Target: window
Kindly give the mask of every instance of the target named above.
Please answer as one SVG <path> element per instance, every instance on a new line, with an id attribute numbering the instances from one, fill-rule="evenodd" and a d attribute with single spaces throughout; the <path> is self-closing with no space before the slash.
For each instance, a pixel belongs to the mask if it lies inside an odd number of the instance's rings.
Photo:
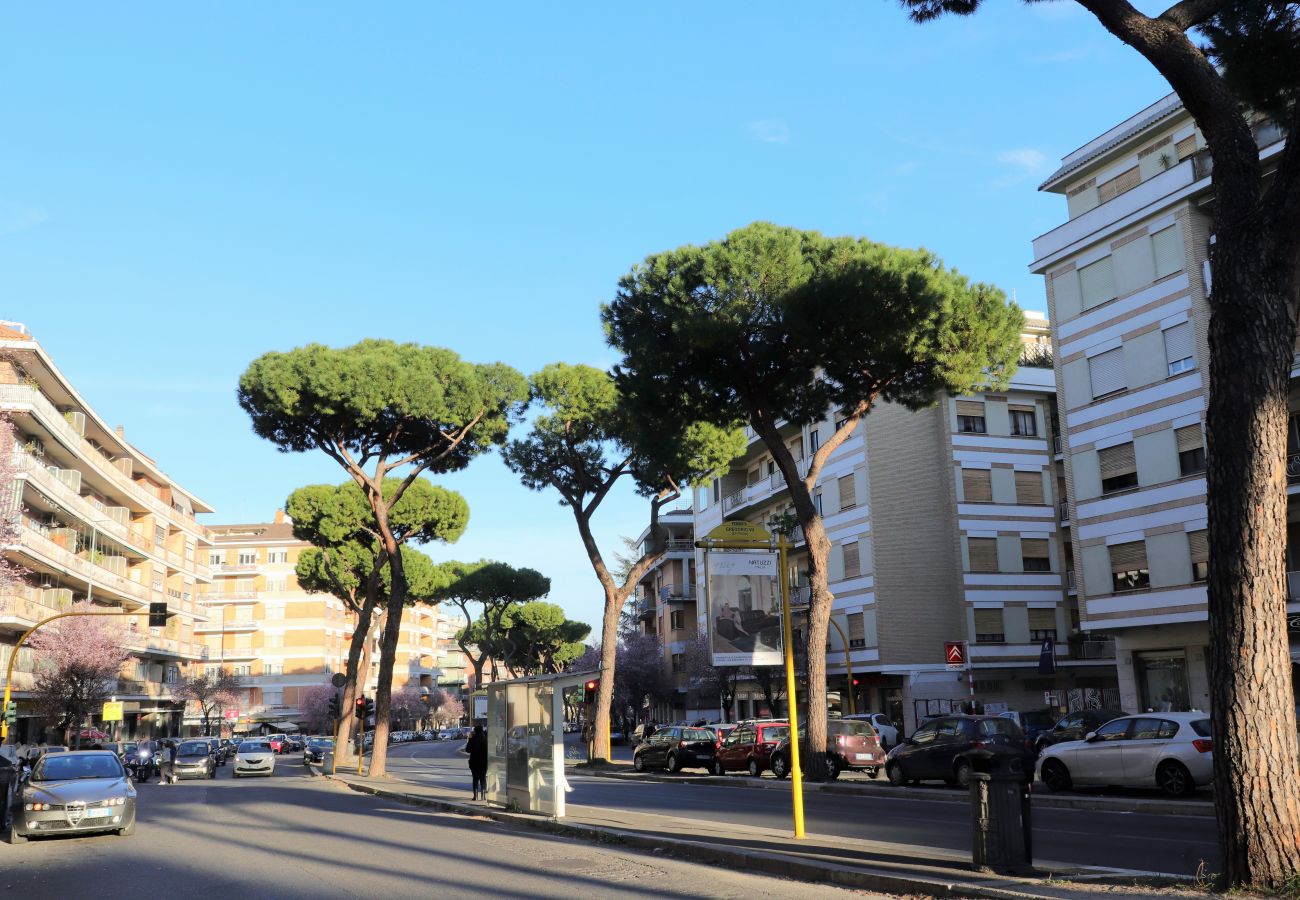
<path id="1" fill-rule="evenodd" d="M 1151 235 L 1152 246 L 1155 263 L 1155 276 L 1158 280 L 1182 270 L 1183 266 L 1183 249 L 1179 241 L 1178 230 L 1176 226 L 1170 226 Z"/>
<path id="2" fill-rule="evenodd" d="M 837 432 L 841 430 L 846 426 L 848 422 L 848 418 L 841 418 L 835 421 L 835 431 Z"/>
<path id="3" fill-rule="evenodd" d="M 1205 582 L 1208 578 L 1208 563 L 1209 559 L 1208 540 L 1208 532 L 1204 529 L 1187 533 L 1194 582 Z"/>
<path id="4" fill-rule="evenodd" d="M 1005 643 L 1003 620 L 1003 609 L 974 609 L 976 643 Z"/>
<path id="5" fill-rule="evenodd" d="M 1102 304 L 1114 298 L 1116 294 L 1111 257 L 1107 256 L 1091 264 L 1078 269 L 1083 308 L 1088 309 Z"/>
<path id="6" fill-rule="evenodd" d="M 268 555 L 267 562 L 271 564 L 284 564 L 288 562 L 288 550 L 269 550 Z"/>
<path id="7" fill-rule="evenodd" d="M 992 502 L 991 479 L 991 474 L 990 470 L 968 469 L 961 469 L 964 501 L 967 502 Z"/>
<path id="8" fill-rule="evenodd" d="M 712 502 L 716 504 L 720 499 L 720 479 L 714 478 L 712 481 Z"/>
<path id="9" fill-rule="evenodd" d="M 1206 459 L 1201 428 L 1199 424 L 1195 424 L 1175 429 L 1175 435 L 1181 475 L 1187 476 L 1206 471 Z"/>
<path id="10" fill-rule="evenodd" d="M 238 565 L 255 565 L 257 561 L 257 554 L 255 550 L 240 550 L 238 553 Z"/>
<path id="11" fill-rule="evenodd" d="M 683 654 L 679 653 L 673 653 L 671 656 L 671 671 L 675 674 L 679 673 L 682 669 Z"/>
<path id="12" fill-rule="evenodd" d="M 982 538 L 970 537 L 968 542 L 970 565 L 970 572 L 977 572 L 992 573 L 998 571 L 997 548 L 997 542 L 995 538 Z"/>
<path id="13" fill-rule="evenodd" d="M 267 621 L 282 621 L 285 616 L 285 607 L 281 604 L 264 604 L 265 617 Z"/>
<path id="14" fill-rule="evenodd" d="M 1141 180 L 1139 167 L 1135 166 L 1098 185 L 1098 195 L 1100 203 L 1104 203 L 1138 186 Z"/>
<path id="15" fill-rule="evenodd" d="M 1116 720 L 1105 724 L 1098 728 L 1095 733 L 1095 741 L 1107 742 L 1126 739 L 1128 730 L 1133 720 L 1125 718 Z"/>
<path id="16" fill-rule="evenodd" d="M 822 516 L 823 512 L 822 491 L 817 491 L 813 497 L 814 503 L 818 516 Z"/>
<path id="17" fill-rule="evenodd" d="M 1114 592 L 1120 592 L 1148 588 L 1150 583 L 1145 541 L 1136 541 L 1109 546 Z"/>
<path id="18" fill-rule="evenodd" d="M 1056 611 L 1050 608 L 1031 608 L 1027 609 L 1031 639 L 1036 642 L 1041 642 L 1049 638 L 1056 640 L 1057 634 Z"/>
<path id="19" fill-rule="evenodd" d="M 284 675 L 284 668 L 283 664 L 271 664 L 263 663 L 263 674 L 268 675 Z"/>
<path id="20" fill-rule="evenodd" d="M 1194 133 L 1175 143 L 1175 149 L 1179 163 L 1193 155 L 1197 150 L 1197 138 L 1195 133 Z"/>
<path id="21" fill-rule="evenodd" d="M 156 546 L 163 546 L 165 542 L 167 531 L 164 526 L 155 526 L 155 533 L 154 540 Z"/>
<path id="22" fill-rule="evenodd" d="M 1049 544 L 1047 539 L 1033 539 L 1021 538 L 1021 544 L 1023 571 L 1028 572 L 1051 572 Z"/>
<path id="23" fill-rule="evenodd" d="M 1043 477 L 1041 471 L 1018 471 L 1014 471 L 1017 504 L 1040 505 L 1045 503 L 1043 484 Z"/>
<path id="24" fill-rule="evenodd" d="M 958 429 L 959 433 L 971 433 L 982 434 L 986 433 L 985 411 L 983 401 L 964 401 L 958 400 L 957 405 Z"/>
<path id="25" fill-rule="evenodd" d="M 1127 386 L 1122 348 L 1116 348 L 1100 353 L 1088 359 L 1092 393 L 1094 399 L 1125 390 Z"/>
<path id="26" fill-rule="evenodd" d="M 838 478 L 838 485 L 841 510 L 852 508 L 856 505 L 856 496 L 854 478 L 855 477 L 851 474 Z"/>
<path id="27" fill-rule="evenodd" d="M 670 627 L 673 629 L 680 629 L 684 627 L 684 611 L 680 610 L 674 610 L 670 612 Z"/>
<path id="28" fill-rule="evenodd" d="M 809 441 L 810 455 L 815 454 L 820 446 L 819 429 L 814 428 L 809 430 Z"/>
<path id="29" fill-rule="evenodd" d="M 206 666 L 204 669 L 204 676 L 208 678 L 215 678 L 220 676 L 220 666 Z"/>
<path id="30" fill-rule="evenodd" d="M 209 566 L 218 566 L 224 564 L 224 552 L 220 551 L 209 551 L 208 562 Z"/>
<path id="31" fill-rule="evenodd" d="M 1011 434 L 1017 436 L 1038 436 L 1035 411 L 1033 406 L 1010 404 L 1009 410 Z"/>
<path id="32" fill-rule="evenodd" d="M 864 618 L 863 613 L 852 613 L 847 616 L 849 648 L 854 649 L 862 648 L 866 646 Z"/>
<path id="33" fill-rule="evenodd" d="M 844 578 L 850 578 L 855 577 L 861 574 L 860 562 L 859 545 L 857 541 L 843 543 Z"/>
<path id="34" fill-rule="evenodd" d="M 1124 490 L 1138 485 L 1134 446 L 1131 442 L 1098 450 L 1101 484 L 1103 494 Z"/>
<path id="35" fill-rule="evenodd" d="M 1184 322 L 1163 330 L 1167 365 L 1167 372 L 1170 376 L 1193 369 L 1195 365 L 1193 346 L 1193 337 L 1190 323 Z"/>

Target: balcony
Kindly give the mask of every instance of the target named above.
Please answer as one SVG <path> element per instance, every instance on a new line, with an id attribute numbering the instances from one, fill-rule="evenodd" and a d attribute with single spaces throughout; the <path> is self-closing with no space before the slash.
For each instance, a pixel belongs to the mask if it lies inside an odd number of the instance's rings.
<path id="1" fill-rule="evenodd" d="M 641 596 L 637 598 L 636 609 L 638 618 L 643 620 L 655 617 L 657 608 L 656 601 L 653 596 Z"/>
<path id="2" fill-rule="evenodd" d="M 1070 512 L 1068 500 L 1061 500 L 1058 504 L 1058 509 L 1059 519 L 1062 524 L 1067 524 L 1070 520 Z"/>
<path id="3" fill-rule="evenodd" d="M 1063 444 L 1062 435 L 1058 433 L 1052 435 L 1052 440 L 1053 454 L 1058 456 L 1063 454 Z"/>
<path id="4" fill-rule="evenodd" d="M 144 603 L 151 601 L 151 592 L 145 586 L 107 569 L 75 554 L 43 534 L 39 528 L 25 518 L 19 532 L 20 543 L 24 550 L 43 560 L 56 569 L 74 574 L 95 586 Z"/>
<path id="5" fill-rule="evenodd" d="M 695 585 L 686 583 L 684 584 L 667 584 L 660 588 L 659 594 L 659 598 L 666 602 L 676 602 L 693 601 L 695 598 Z"/>
<path id="6" fill-rule="evenodd" d="M 665 542 L 665 552 L 670 553 L 693 553 L 695 548 L 693 540 L 689 539 L 670 539 Z"/>
<path id="7" fill-rule="evenodd" d="M 259 567 L 257 563 L 245 563 L 227 564 L 224 563 L 212 566 L 212 570 L 218 574 L 255 573 Z"/>
<path id="8" fill-rule="evenodd" d="M 791 605 L 792 607 L 805 606 L 811 603 L 811 585 L 801 585 L 799 586 L 793 586 L 789 588 Z"/>
<path id="9" fill-rule="evenodd" d="M 778 470 L 741 489 L 730 494 L 723 498 L 723 513 L 727 514 L 744 507 L 765 500 L 787 487 L 784 475 Z M 808 459 L 797 460 L 797 471 L 801 477 L 806 477 L 808 468 Z"/>
<path id="10" fill-rule="evenodd" d="M 1075 570 L 1071 569 L 1066 571 L 1066 585 L 1068 593 L 1077 593 L 1076 580 L 1076 575 Z"/>
<path id="11" fill-rule="evenodd" d="M 171 657 L 182 659 L 196 660 L 208 658 L 208 648 L 201 643 L 165 637 L 134 631 L 128 636 L 127 645 L 134 654 Z"/>
<path id="12" fill-rule="evenodd" d="M 210 605 L 229 603 L 246 603 L 255 602 L 258 598 L 258 593 L 254 591 L 234 591 L 230 592 L 212 593 L 201 594 L 198 598 L 201 604 Z"/>
<path id="13" fill-rule="evenodd" d="M 1114 660 L 1116 657 L 1115 638 L 1085 638 L 1077 635 L 1069 641 L 1069 648 L 1070 658 L 1074 660 Z"/>

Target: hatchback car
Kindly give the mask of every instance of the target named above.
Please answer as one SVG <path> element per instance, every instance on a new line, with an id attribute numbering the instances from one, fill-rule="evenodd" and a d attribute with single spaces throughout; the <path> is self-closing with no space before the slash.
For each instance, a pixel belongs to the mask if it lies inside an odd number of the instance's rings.
<path id="1" fill-rule="evenodd" d="M 1070 713 L 1062 717 L 1048 730 L 1038 735 L 1035 744 L 1035 753 L 1040 753 L 1048 747 L 1062 742 L 1083 740 L 1089 732 L 1093 732 L 1109 721 L 1128 715 L 1125 711 L 1109 709 L 1088 709 Z"/>
<path id="2" fill-rule="evenodd" d="M 75 751 L 55 755 L 47 754 L 36 763 L 30 778 L 20 789 L 13 792 L 13 800 L 3 811 L 6 838 L 11 843 L 23 843 L 28 837 L 60 834 L 114 831 L 121 835 L 134 834 L 136 814 L 136 791 L 116 754 L 108 751 Z"/>
<path id="3" fill-rule="evenodd" d="M 880 766 L 884 764 L 885 753 L 881 748 L 878 735 L 867 721 L 837 719 L 827 722 L 827 740 L 825 751 L 827 757 L 829 777 L 834 780 L 845 770 L 863 770 L 871 777 L 875 777 Z M 790 740 L 788 733 L 771 755 L 771 769 L 777 778 L 785 778 L 791 771 Z M 807 759 L 808 747 L 806 727 L 801 725 L 799 733 L 801 759 Z"/>
<path id="4" fill-rule="evenodd" d="M 887 716 L 881 713 L 863 713 L 848 715 L 841 717 L 846 720 L 867 721 L 877 733 L 881 749 L 886 751 L 899 743 L 899 730 Z"/>
<path id="5" fill-rule="evenodd" d="M 247 775 L 273 775 L 275 767 L 275 753 L 267 741 L 244 740 L 240 745 L 235 755 L 232 774 L 236 778 Z"/>
<path id="6" fill-rule="evenodd" d="M 181 742 L 177 747 L 174 765 L 174 774 L 177 779 L 192 778 L 200 778 L 211 779 L 216 777 L 216 765 L 211 746 L 207 739 Z"/>
<path id="7" fill-rule="evenodd" d="M 268 744 L 273 752 L 278 753 L 285 752 L 287 740 L 287 735 L 281 733 L 267 735 L 263 740 Z"/>
<path id="8" fill-rule="evenodd" d="M 325 756 L 333 751 L 334 745 L 334 740 L 330 738 L 313 738 L 307 741 L 303 753 L 303 764 L 314 763 L 323 763 Z"/>
<path id="9" fill-rule="evenodd" d="M 934 719 L 922 725 L 907 739 L 889 752 L 885 767 L 886 774 L 893 785 L 901 785 L 917 781 L 938 780 L 964 787 L 968 785 L 972 767 L 967 755 L 971 750 L 984 749 L 1009 758 L 1008 763 L 1022 768 L 1028 781 L 1033 775 L 1032 753 L 1026 748 L 1024 734 L 1013 719 L 991 716 L 951 715 Z"/>
<path id="10" fill-rule="evenodd" d="M 1038 763 L 1039 778 L 1053 791 L 1065 791 L 1076 785 L 1122 786 L 1146 788 L 1158 787 L 1172 797 L 1184 797 L 1212 781 L 1213 745 L 1210 720 L 1204 712 L 1168 712 L 1127 716 L 1105 723 L 1081 741 L 1059 743 L 1045 749 Z"/>
<path id="11" fill-rule="evenodd" d="M 685 768 L 712 768 L 717 744 L 716 735 L 706 728 L 674 726 L 658 728 L 648 739 L 641 742 L 634 751 L 633 766 L 639 772 L 651 768 L 663 767 L 672 773 Z"/>
<path id="12" fill-rule="evenodd" d="M 789 733 L 790 728 L 788 722 L 770 721 L 740 723 L 717 747 L 712 769 L 714 775 L 723 775 L 730 771 L 747 771 L 752 777 L 758 777 L 765 769 L 770 768 L 772 752 Z"/>

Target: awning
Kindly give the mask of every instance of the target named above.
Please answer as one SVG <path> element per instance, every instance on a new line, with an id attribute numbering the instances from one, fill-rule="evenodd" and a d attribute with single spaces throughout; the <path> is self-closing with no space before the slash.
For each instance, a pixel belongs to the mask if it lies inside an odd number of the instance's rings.
<path id="1" fill-rule="evenodd" d="M 268 727 L 283 732 L 295 732 L 299 730 L 299 726 L 291 722 L 275 722 L 271 723 L 268 723 Z"/>

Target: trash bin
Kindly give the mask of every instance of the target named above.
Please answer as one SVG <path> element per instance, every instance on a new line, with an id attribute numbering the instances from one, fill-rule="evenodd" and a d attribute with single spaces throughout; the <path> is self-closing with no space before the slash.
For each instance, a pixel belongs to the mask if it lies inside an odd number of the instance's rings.
<path id="1" fill-rule="evenodd" d="M 1029 796 L 1030 792 L 1022 759 L 1017 755 L 993 752 L 986 749 L 975 749 L 964 755 L 971 765 L 970 789 L 972 820 L 972 863 L 978 871 L 1017 875 L 1032 875 L 1032 839 Z"/>

